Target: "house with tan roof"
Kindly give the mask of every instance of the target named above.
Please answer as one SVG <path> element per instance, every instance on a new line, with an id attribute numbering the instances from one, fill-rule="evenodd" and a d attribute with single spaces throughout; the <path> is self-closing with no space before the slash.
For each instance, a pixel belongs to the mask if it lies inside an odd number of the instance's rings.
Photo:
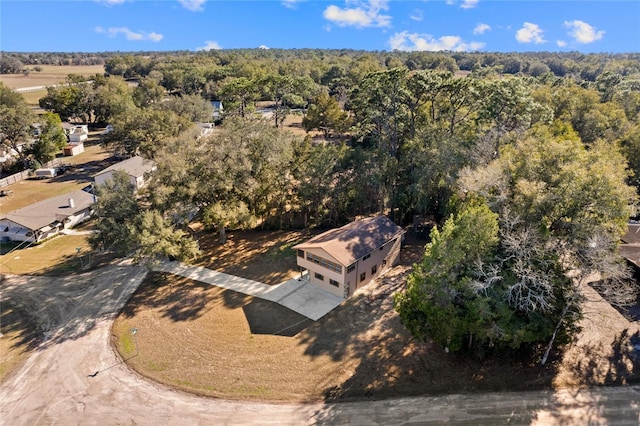
<path id="1" fill-rule="evenodd" d="M 152 161 L 139 156 L 135 156 L 106 168 L 97 174 L 94 178 L 96 185 L 104 185 L 106 181 L 112 178 L 114 172 L 122 170 L 130 177 L 130 181 L 137 191 L 145 185 L 148 175 L 157 168 Z"/>
<path id="2" fill-rule="evenodd" d="M 297 263 L 301 270 L 301 276 L 313 284 L 324 290 L 345 298 L 349 297 L 358 289 L 364 286 L 379 275 L 388 267 L 393 265 L 398 258 L 400 252 L 401 244 L 405 231 L 385 216 L 378 216 L 352 222 L 342 227 L 325 232 L 293 247 L 297 252 Z"/>
<path id="3" fill-rule="evenodd" d="M 0 218 L 0 240 L 23 242 L 37 242 L 60 233 L 62 230 L 70 228 L 83 221 L 89 219 L 94 201 L 94 196 L 82 190 L 78 190 L 69 193 L 47 199 L 13 211 Z"/>

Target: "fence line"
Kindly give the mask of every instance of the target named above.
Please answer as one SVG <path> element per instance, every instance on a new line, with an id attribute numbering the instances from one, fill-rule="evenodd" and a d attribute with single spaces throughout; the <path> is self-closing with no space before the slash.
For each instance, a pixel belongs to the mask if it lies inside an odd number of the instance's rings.
<path id="1" fill-rule="evenodd" d="M 4 178 L 0 179 L 0 189 L 28 178 L 32 175 L 30 170 L 26 170 L 21 172 L 8 176 Z M 47 163 L 42 166 L 44 168 L 56 167 L 60 165 L 60 160 L 57 158 Z"/>

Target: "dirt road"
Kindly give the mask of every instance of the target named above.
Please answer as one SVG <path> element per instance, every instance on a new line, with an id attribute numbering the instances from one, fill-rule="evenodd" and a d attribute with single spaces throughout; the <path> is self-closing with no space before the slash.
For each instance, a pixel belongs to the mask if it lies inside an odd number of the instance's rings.
<path id="1" fill-rule="evenodd" d="M 138 376 L 122 364 L 109 343 L 110 326 L 114 315 L 137 287 L 146 273 L 143 268 L 117 264 L 94 272 L 61 279 L 15 276 L 6 278 L 0 289 L 0 298 L 10 297 L 34 312 L 47 338 L 21 368 L 4 382 L 0 391 L 0 422 L 4 425 L 66 424 L 99 425 L 126 424 L 181 425 L 258 424 L 263 425 L 350 424 L 373 425 L 462 423 L 467 424 L 639 424 L 640 393 L 633 387 L 609 388 L 575 391 L 457 395 L 337 404 L 274 404 L 208 399 L 174 391 Z M 142 329 L 137 333 L 153 333 Z"/>

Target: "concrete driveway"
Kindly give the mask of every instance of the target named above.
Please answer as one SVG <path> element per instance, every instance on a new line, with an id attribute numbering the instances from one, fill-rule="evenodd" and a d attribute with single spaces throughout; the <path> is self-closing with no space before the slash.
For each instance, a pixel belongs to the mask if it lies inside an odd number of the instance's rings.
<path id="1" fill-rule="evenodd" d="M 252 296 L 268 300 L 282 305 L 306 317 L 316 321 L 342 303 L 344 298 L 325 291 L 311 284 L 305 280 L 292 279 L 273 286 L 201 267 L 188 265 L 176 261 L 172 262 L 165 261 L 153 264 L 153 269 L 160 272 L 165 272 L 199 281 Z"/>
<path id="2" fill-rule="evenodd" d="M 571 425 L 596 424 L 635 425 L 639 423 L 640 394 L 637 387 L 600 388 L 571 391 L 453 395 L 344 403 L 275 404 L 209 399 L 178 392 L 140 377 L 125 366 L 110 347 L 110 329 L 113 318 L 146 274 L 146 269 L 118 264 L 90 273 L 61 279 L 16 276 L 5 279 L 0 286 L 0 299 L 18 297 L 21 303 L 37 312 L 48 337 L 25 363 L 3 383 L 0 392 L 0 424 L 9 426 L 54 424 L 61 425 L 282 425 L 334 424 L 339 425 L 510 424 Z"/>

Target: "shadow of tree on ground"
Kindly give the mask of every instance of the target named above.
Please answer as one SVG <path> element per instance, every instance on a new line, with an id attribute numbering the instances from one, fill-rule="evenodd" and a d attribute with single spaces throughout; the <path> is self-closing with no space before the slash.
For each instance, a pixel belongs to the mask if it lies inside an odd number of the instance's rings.
<path id="1" fill-rule="evenodd" d="M 126 318 L 132 318 L 141 310 L 152 308 L 159 308 L 163 316 L 175 321 L 185 321 L 197 319 L 211 308 L 210 304 L 215 302 L 218 293 L 210 290 L 215 289 L 210 285 L 170 274 L 159 272 L 149 272 L 131 299 L 122 310 L 122 315 Z"/>
<path id="2" fill-rule="evenodd" d="M 91 272 L 67 275 L 63 277 L 21 276 L 3 276 L 0 292 L 0 304 L 2 308 L 2 333 L 9 332 L 20 337 L 14 343 L 13 348 L 23 344 L 30 348 L 43 348 L 72 339 L 78 339 L 94 328 L 99 321 L 113 316 L 146 271 L 142 267 L 119 265 L 111 265 Z"/>
<path id="3" fill-rule="evenodd" d="M 583 385 L 591 386 L 614 385 L 627 385 L 637 383 L 640 379 L 640 336 L 638 332 L 631 333 L 626 329 L 614 337 L 613 342 L 609 348 L 600 343 L 595 346 L 584 348 L 584 356 L 573 367 L 573 374 L 583 380 Z"/>
<path id="4" fill-rule="evenodd" d="M 328 356 L 347 365 L 349 359 L 355 367 L 345 372 L 341 384 L 325 389 L 324 396 L 326 401 L 337 401 L 476 392 L 516 391 L 549 388 L 556 373 L 556 367 L 551 364 L 543 367 L 532 362 L 506 358 L 479 360 L 447 353 L 440 347 L 430 342 L 418 342 L 406 331 L 393 307 L 393 294 L 403 289 L 412 264 L 420 259 L 423 245 L 416 247 L 404 247 L 402 255 L 402 265 L 391 270 L 383 277 L 366 286 L 336 309 L 299 334 L 300 344 L 305 346 L 305 354 L 314 357 Z"/>

